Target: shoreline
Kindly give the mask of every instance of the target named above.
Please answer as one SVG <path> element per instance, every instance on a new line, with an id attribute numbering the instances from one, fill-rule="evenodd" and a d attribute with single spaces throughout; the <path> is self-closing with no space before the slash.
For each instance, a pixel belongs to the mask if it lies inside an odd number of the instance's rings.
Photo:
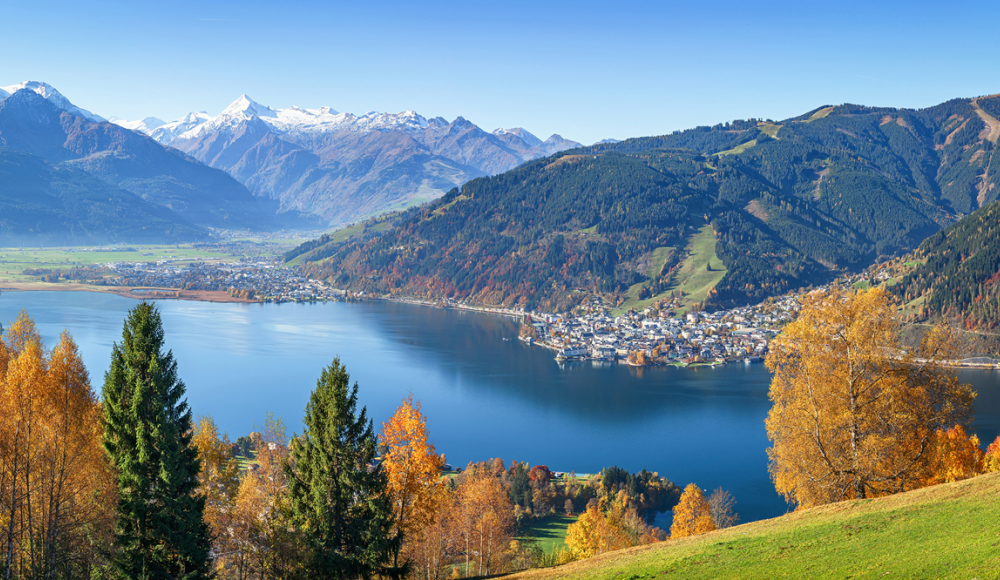
<path id="1" fill-rule="evenodd" d="M 60 291 L 65 292 L 84 292 L 107 293 L 138 300 L 149 298 L 160 300 L 168 299 L 197 301 L 219 303 L 258 303 L 258 301 L 230 296 L 226 291 L 182 290 L 174 288 L 165 288 L 141 286 L 133 287 L 111 286 L 101 286 L 73 283 L 21 282 L 4 282 L 0 287 L 0 292 Z M 137 290 L 150 293 L 147 295 L 133 292 Z"/>
<path id="2" fill-rule="evenodd" d="M 0 293 L 4 291 L 14 292 L 51 291 L 111 293 L 120 296 L 140 300 L 145 298 L 183 300 L 218 303 L 252 303 L 261 304 L 260 301 L 230 296 L 226 291 L 180 290 L 175 288 L 100 286 L 74 283 L 20 282 L 1 282 Z M 505 316 L 517 319 L 524 316 L 525 312 L 501 307 L 476 306 L 414 298 L 383 296 L 349 297 L 344 296 L 343 301 L 383 301 L 425 306 L 445 310 L 450 309 Z M 606 361 L 638 368 L 654 366 L 673 366 L 678 368 L 711 367 L 736 363 L 740 361 L 683 364 L 673 363 L 639 365 L 616 361 Z M 952 369 L 1000 370 L 1000 360 L 996 363 L 965 363 L 956 361 L 942 365 Z M 535 341 L 528 346 L 539 346 L 552 350 L 558 350 L 558 348 L 539 341 Z M 146 296 L 132 292 L 135 290 L 164 293 L 163 294 Z"/>

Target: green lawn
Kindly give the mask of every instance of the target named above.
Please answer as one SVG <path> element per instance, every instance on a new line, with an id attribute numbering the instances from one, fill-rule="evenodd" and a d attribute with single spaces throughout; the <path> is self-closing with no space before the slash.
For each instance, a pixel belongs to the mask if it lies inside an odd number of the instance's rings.
<path id="1" fill-rule="evenodd" d="M 518 539 L 522 541 L 534 540 L 544 553 L 551 555 L 558 549 L 566 548 L 565 541 L 568 526 L 576 521 L 577 517 L 572 517 L 557 514 L 548 516 L 539 520 L 533 520 L 521 529 Z"/>
<path id="2" fill-rule="evenodd" d="M 950 484 L 944 484 L 879 499 L 842 502 L 689 538 L 615 552 L 562 566 L 528 571 L 511 577 L 519 579 L 637 579 L 641 578 L 686 579 L 798 579 L 849 578 L 994 579 L 1000 570 L 1000 472 Z"/>

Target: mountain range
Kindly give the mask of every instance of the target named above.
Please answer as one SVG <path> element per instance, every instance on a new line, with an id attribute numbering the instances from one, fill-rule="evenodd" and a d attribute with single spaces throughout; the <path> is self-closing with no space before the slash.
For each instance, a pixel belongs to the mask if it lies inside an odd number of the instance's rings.
<path id="1" fill-rule="evenodd" d="M 327 108 L 309 109 L 294 107 L 274 110 L 243 95 L 217 116 L 194 112 L 169 123 L 151 117 L 138 121 L 113 120 L 121 126 L 147 134 L 161 144 L 172 146 L 215 168 L 222 169 L 247 186 L 259 198 L 276 201 L 279 213 L 292 210 L 318 216 L 328 225 L 339 225 L 364 217 L 428 201 L 473 178 L 500 173 L 529 160 L 581 145 L 555 134 L 544 142 L 522 128 L 486 132 L 461 116 L 451 122 L 439 117 L 428 119 L 410 110 L 398 114 L 370 113 L 360 116 Z"/>
<path id="2" fill-rule="evenodd" d="M 187 221 L 212 227 L 264 229 L 279 227 L 331 227 L 430 200 L 473 178 L 500 173 L 529 160 L 581 145 L 554 134 L 544 142 L 522 128 L 486 132 L 460 116 L 451 123 L 439 117 L 427 119 L 410 110 L 398 114 L 370 113 L 360 116 L 335 111 L 327 107 L 272 109 L 243 95 L 216 117 L 200 111 L 167 123 L 152 116 L 138 121 L 102 117 L 73 104 L 55 88 L 43 82 L 29 81 L 0 88 L 0 103 L 6 103 L 0 144 L 66 167 L 71 164 L 152 202 L 174 209 Z M 199 164 L 228 173 L 235 182 L 199 168 Z"/>
<path id="3" fill-rule="evenodd" d="M 145 136 L 108 122 L 92 120 L 93 115 L 74 107 L 64 108 L 68 101 L 57 92 L 24 87 L 0 101 L 0 146 L 43 159 L 61 167 L 80 170 L 152 203 L 169 209 L 184 221 L 204 226 L 224 228 L 266 228 L 273 222 L 246 188 L 224 172 L 208 167 L 176 149 L 165 147 Z"/>
<path id="4" fill-rule="evenodd" d="M 564 309 L 594 291 L 621 305 L 648 303 L 682 294 L 708 309 L 749 303 L 849 271 L 858 271 L 880 259 L 907 253 L 929 236 L 968 213 L 994 202 L 1000 194 L 1000 155 L 995 154 L 1000 133 L 1000 95 L 950 101 L 921 110 L 850 105 L 824 106 L 781 122 L 753 119 L 576 149 L 528 163 L 498 176 L 473 180 L 433 203 L 398 214 L 390 227 L 368 228 L 363 235 L 309 244 L 288 255 L 343 288 L 370 293 L 460 299 L 486 304 Z M 691 276 L 691 256 L 705 250 L 707 244 L 725 267 L 706 277 Z"/>

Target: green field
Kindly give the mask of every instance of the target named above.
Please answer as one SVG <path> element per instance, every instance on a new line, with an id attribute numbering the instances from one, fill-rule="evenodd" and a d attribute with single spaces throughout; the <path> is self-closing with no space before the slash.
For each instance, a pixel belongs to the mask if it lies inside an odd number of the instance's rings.
<path id="1" fill-rule="evenodd" d="M 519 541 L 534 541 L 545 554 L 550 555 L 554 554 L 556 550 L 561 550 L 566 547 L 565 540 L 568 526 L 576 521 L 577 517 L 572 517 L 557 514 L 548 516 L 538 520 L 534 520 L 520 530 Z"/>
<path id="2" fill-rule="evenodd" d="M 137 245 L 119 248 L 106 248 L 96 252 L 93 248 L 54 248 L 38 249 L 0 248 L 0 282 L 23 282 L 36 280 L 37 276 L 23 275 L 23 269 L 39 269 L 62 270 L 97 264 L 117 262 L 153 262 L 164 259 L 173 259 L 181 261 L 208 260 L 216 260 L 231 261 L 235 259 L 229 252 L 196 249 L 189 245 L 163 245 L 141 246 Z"/>
<path id="3" fill-rule="evenodd" d="M 950 484 L 945 484 L 878 499 L 841 502 L 689 538 L 620 551 L 558 567 L 529 571 L 511 576 L 518 579 L 648 579 L 766 579 L 875 578 L 978 579 L 997 578 L 1000 567 L 1000 472 Z"/>
<path id="4" fill-rule="evenodd" d="M 667 297 L 679 289 L 683 294 L 686 308 L 694 303 L 703 301 L 708 295 L 709 291 L 719 283 L 727 272 L 723 262 L 715 255 L 716 239 L 711 226 L 707 225 L 690 237 L 686 250 L 687 255 L 674 277 L 673 283 L 663 293 L 644 300 L 638 300 L 638 294 L 645 283 L 636 284 L 630 287 L 627 300 L 613 314 L 618 315 L 625 312 L 630 308 L 641 309 Z M 651 259 L 650 272 L 658 273 L 672 248 L 658 248 L 652 255 L 660 261 Z"/>

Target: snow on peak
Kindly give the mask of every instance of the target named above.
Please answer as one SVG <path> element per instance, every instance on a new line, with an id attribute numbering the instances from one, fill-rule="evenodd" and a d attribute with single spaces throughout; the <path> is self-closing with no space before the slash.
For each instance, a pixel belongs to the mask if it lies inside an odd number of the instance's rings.
<path id="1" fill-rule="evenodd" d="M 18 84 L 4 87 L 0 87 L 0 100 L 19 90 L 25 89 L 33 91 L 44 98 L 57 107 L 74 115 L 82 117 L 96 123 L 105 122 L 105 119 L 77 106 L 72 103 L 56 89 L 47 83 L 38 81 L 26 81 Z M 1 93 L 7 93 L 5 96 Z"/>
<path id="2" fill-rule="evenodd" d="M 267 117 L 276 117 L 277 113 L 269 107 L 257 103 L 245 94 L 243 94 L 221 113 L 220 117 L 247 119 L 254 115 L 262 118 Z"/>
<path id="3" fill-rule="evenodd" d="M 500 128 L 495 130 L 493 134 L 497 136 L 513 135 L 519 138 L 529 147 L 535 147 L 543 142 L 537 137 L 523 128 L 517 127 L 512 129 Z"/>
<path id="4" fill-rule="evenodd" d="M 149 135 L 156 129 L 166 124 L 165 122 L 155 117 L 147 117 L 141 120 L 133 121 L 126 120 L 115 117 L 110 117 L 109 121 L 124 128 L 139 132 L 144 134 Z"/>
<path id="5" fill-rule="evenodd" d="M 179 119 L 166 123 L 161 126 L 154 129 L 149 134 L 153 139 L 162 144 L 168 144 L 180 135 L 193 130 L 214 118 L 204 112 L 198 113 L 190 113 Z"/>

